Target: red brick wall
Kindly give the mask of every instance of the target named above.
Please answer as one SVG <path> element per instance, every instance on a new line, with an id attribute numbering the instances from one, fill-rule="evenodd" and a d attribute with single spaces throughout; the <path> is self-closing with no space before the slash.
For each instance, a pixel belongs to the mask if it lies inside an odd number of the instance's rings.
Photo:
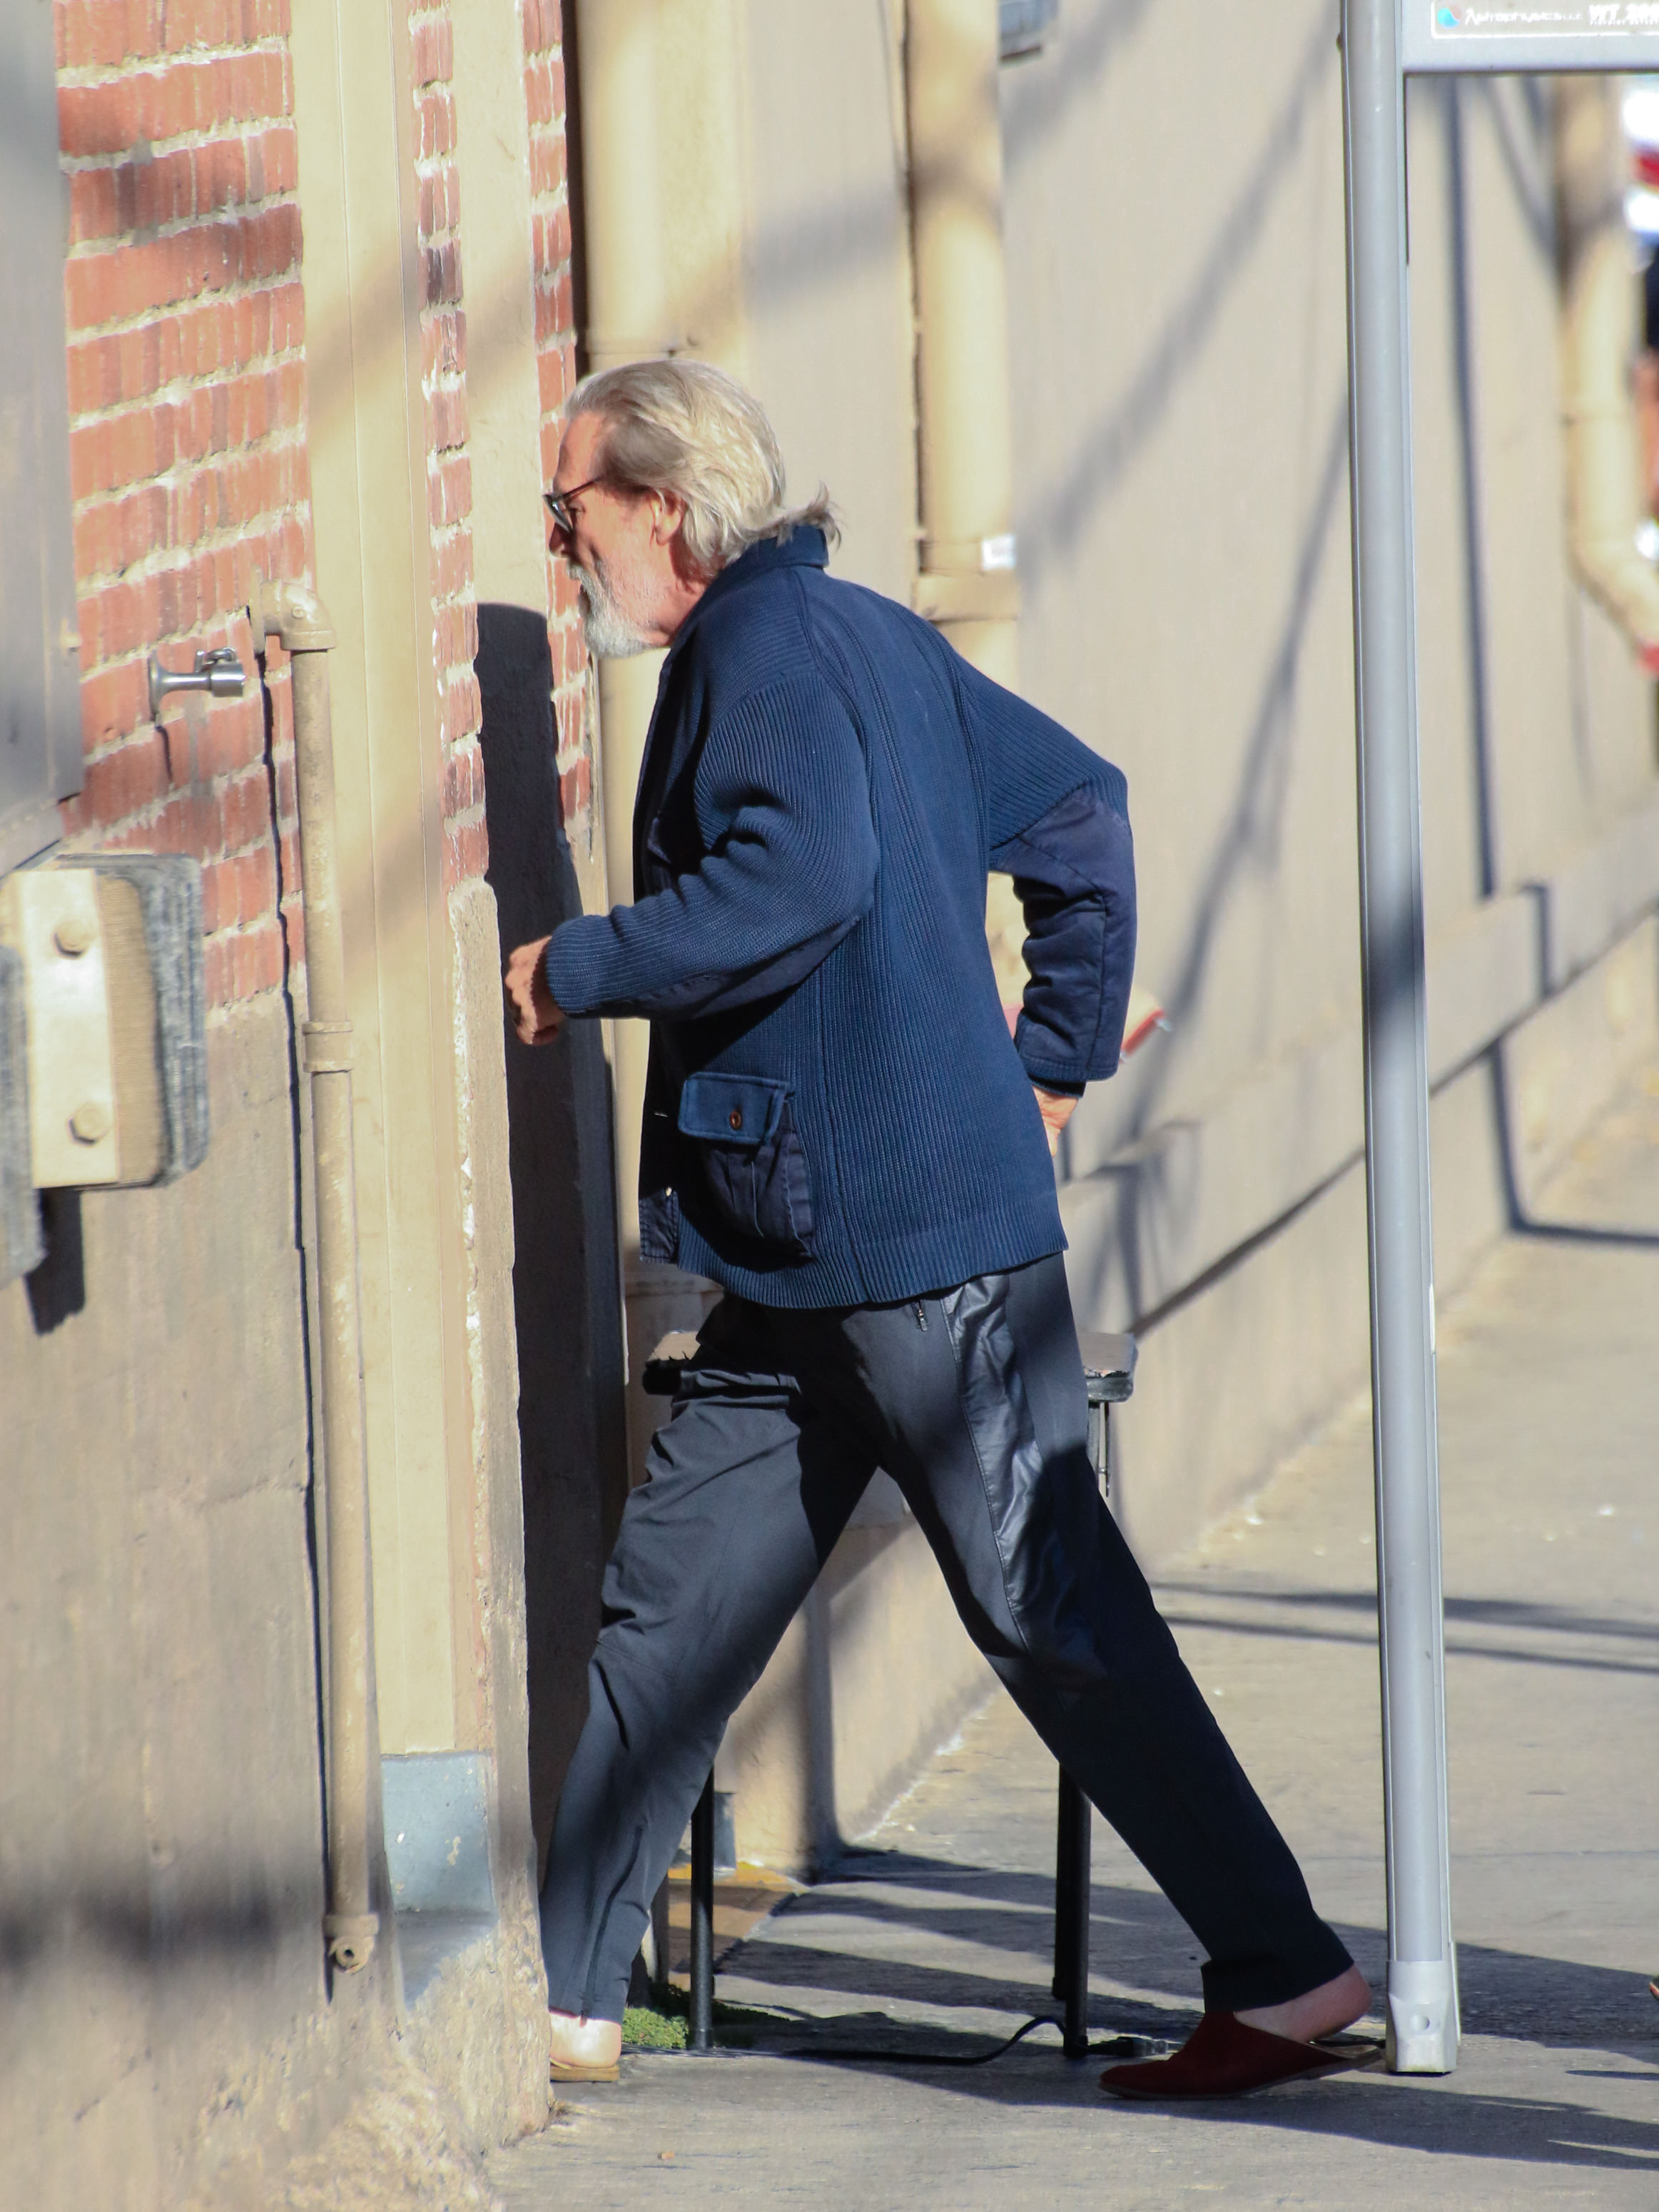
<path id="1" fill-rule="evenodd" d="M 291 848 L 294 799 L 286 680 L 272 681 L 273 766 L 267 766 L 264 696 L 254 684 L 241 702 L 168 702 L 162 731 L 150 725 L 145 692 L 146 650 L 158 642 L 169 665 L 188 665 L 190 646 L 231 642 L 252 667 L 246 609 L 253 570 L 301 577 L 311 570 L 300 242 L 287 0 L 56 0 L 61 147 L 70 195 L 70 245 L 65 277 L 72 470 L 86 768 L 83 793 L 64 807 L 65 835 L 79 843 L 187 851 L 204 860 L 209 988 L 216 1004 L 275 986 L 282 972 L 272 785 Z"/>
<path id="2" fill-rule="evenodd" d="M 536 304 L 535 325 L 541 410 L 544 483 L 551 483 L 557 455 L 559 409 L 575 380 L 575 343 L 571 267 L 572 231 L 567 177 L 567 92 L 558 0 L 522 0 L 526 94 L 529 122 Z M 564 563 L 550 560 L 548 585 L 561 792 L 566 830 L 573 839 L 586 836 L 592 821 L 592 759 L 591 720 L 585 710 L 587 665 L 577 614 L 577 594 Z"/>
<path id="3" fill-rule="evenodd" d="M 86 781 L 64 810 L 65 835 L 77 843 L 189 851 L 204 861 L 210 993 L 218 1005 L 278 985 L 283 961 L 279 904 L 301 953 L 291 738 L 285 665 L 273 653 L 266 699 L 254 683 L 242 702 L 169 700 L 161 730 L 150 725 L 144 689 L 148 649 L 183 667 L 191 647 L 230 642 L 254 668 L 245 613 L 254 575 L 313 575 L 295 131 L 287 0 L 56 0 L 61 147 L 72 201 L 66 296 Z M 465 151 L 457 147 L 450 0 L 408 0 L 423 287 L 421 322 L 434 655 L 447 887 L 482 873 L 487 859 L 479 732 L 459 209 Z M 535 204 L 536 328 L 546 471 L 555 463 L 556 410 L 575 374 L 559 0 L 521 0 Z M 578 835 L 591 823 L 592 761 L 575 597 L 561 564 L 548 580 L 566 824 Z"/>

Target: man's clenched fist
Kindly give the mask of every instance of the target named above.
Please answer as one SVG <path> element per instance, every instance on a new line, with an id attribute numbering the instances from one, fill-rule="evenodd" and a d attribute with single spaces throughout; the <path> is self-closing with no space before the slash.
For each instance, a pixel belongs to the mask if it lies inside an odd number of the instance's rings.
<path id="1" fill-rule="evenodd" d="M 520 946 L 510 955 L 503 977 L 506 993 L 517 1036 L 527 1045 L 545 1045 L 555 1040 L 565 1018 L 551 994 L 545 978 L 544 958 L 550 939 L 546 938 Z"/>

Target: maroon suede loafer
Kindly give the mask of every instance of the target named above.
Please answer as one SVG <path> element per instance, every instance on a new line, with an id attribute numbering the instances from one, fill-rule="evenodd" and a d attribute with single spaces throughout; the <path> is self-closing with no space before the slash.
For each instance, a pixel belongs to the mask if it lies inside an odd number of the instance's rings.
<path id="1" fill-rule="evenodd" d="M 1100 2077 L 1100 2087 L 1109 2094 L 1126 2099 L 1163 2101 L 1238 2097 L 1286 2081 L 1340 2069 L 1352 2063 L 1352 2055 L 1268 2033 L 1244 2024 L 1229 2011 L 1208 2011 L 1182 2047 L 1167 2057 L 1107 2068 Z"/>

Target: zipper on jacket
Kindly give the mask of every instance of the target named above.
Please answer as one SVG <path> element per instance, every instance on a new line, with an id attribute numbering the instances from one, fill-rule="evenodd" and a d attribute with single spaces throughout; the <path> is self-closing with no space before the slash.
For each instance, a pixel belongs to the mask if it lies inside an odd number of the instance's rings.
<path id="1" fill-rule="evenodd" d="M 927 1328 L 927 1325 L 923 1302 L 918 1299 L 914 1304 L 914 1310 L 918 1328 L 925 1334 Z"/>

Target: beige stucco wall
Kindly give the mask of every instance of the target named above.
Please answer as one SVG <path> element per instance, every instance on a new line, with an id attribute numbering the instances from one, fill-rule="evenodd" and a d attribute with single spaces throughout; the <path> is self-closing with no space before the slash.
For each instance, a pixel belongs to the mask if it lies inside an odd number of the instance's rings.
<path id="1" fill-rule="evenodd" d="M 1176 4 L 1152 10 L 1065 10 L 1060 37 L 1043 55 L 1004 70 L 1008 258 L 1017 454 L 1016 507 L 1024 587 L 1021 659 L 1027 693 L 1127 770 L 1137 847 L 1143 975 L 1164 994 L 1177 1029 L 1084 1102 L 1068 1164 L 1084 1175 L 1135 1132 L 1193 1107 L 1352 991 L 1357 970 L 1346 526 L 1345 311 L 1338 58 L 1327 8 L 1298 4 L 1261 19 Z"/>
<path id="2" fill-rule="evenodd" d="M 1074 1294 L 1097 1323 L 1147 1323 L 1124 1511 L 1154 1557 L 1235 1497 L 1365 1368 L 1365 1300 L 1347 514 L 1340 66 L 1325 8 L 1309 4 L 1264 23 L 1176 4 L 1156 10 L 1070 11 L 1048 53 L 1003 73 L 1027 690 L 1127 770 L 1141 882 L 1141 975 L 1164 995 L 1176 1024 L 1080 1109 L 1065 1165 Z M 1502 1224 L 1518 1118 L 1493 1042 L 1524 1017 L 1535 1041 L 1553 1027 L 1540 1008 L 1565 979 L 1522 939 L 1520 886 L 1553 912 L 1598 838 L 1620 850 L 1655 788 L 1652 687 L 1568 572 L 1557 376 L 1557 288 L 1547 86 L 1413 86 L 1409 123 L 1420 712 L 1437 1209 L 1443 1271 Z M 1565 1141 L 1613 1077 L 1614 1033 L 1606 1023 L 1581 1083 L 1534 1111 L 1543 1148 Z M 1573 964 L 1606 951 L 1659 886 L 1653 822 L 1635 823 L 1645 887 Z M 1644 939 L 1615 963 L 1649 1024 L 1655 993 Z M 1497 965 L 1470 950 L 1504 932 L 1510 949 Z"/>
<path id="3" fill-rule="evenodd" d="M 0 1607 L 8 1623 L 9 1694 L 0 1705 L 0 1889 L 6 1991 L 0 2007 L 0 2120 L 9 2203 L 161 2209 L 221 2165 L 270 2170 L 319 2139 L 380 2061 L 395 2000 L 391 1948 L 326 2002 L 322 1939 L 321 1800 L 295 1154 L 286 1006 L 269 994 L 216 1022 L 209 1034 L 213 1143 L 204 1167 L 166 1189 L 88 1193 L 57 1215 L 46 1271 L 0 1291 L 0 1397 L 10 1538 L 0 1559 Z"/>
<path id="4" fill-rule="evenodd" d="M 1340 66 L 1323 5 L 1279 10 L 1272 24 L 1175 3 L 1156 10 L 1068 10 L 1048 52 L 1004 72 L 1012 333 L 1017 392 L 1025 689 L 1127 770 L 1141 888 L 1141 973 L 1164 995 L 1176 1028 L 1085 1101 L 1067 1166 L 1080 1179 L 1157 1123 L 1207 1111 L 1217 1096 L 1358 1001 Z M 1483 895 L 1533 879 L 1655 787 L 1651 687 L 1567 574 L 1556 377 L 1556 287 L 1546 88 L 1413 86 L 1411 102 L 1412 271 L 1425 902 L 1431 944 L 1456 927 Z M 1495 866 L 1482 880 L 1482 800 Z"/>
<path id="5" fill-rule="evenodd" d="M 0 1291 L 0 1431 L 10 1536 L 0 1568 L 9 1688 L 0 1705 L 0 2128 L 8 2205 L 259 2208 L 276 2201 L 292 2161 L 309 2161 L 307 2202 L 358 2203 L 352 2159 L 372 2159 L 383 2203 L 471 2203 L 467 2154 L 542 2124 L 546 2084 L 526 1754 L 523 1556 L 517 1483 L 498 989 L 489 894 L 477 885 L 453 902 L 465 994 L 457 1014 L 464 1109 L 475 1135 L 470 1172 L 476 1515 L 467 1530 L 478 1627 L 471 1660 L 491 1771 L 496 1924 L 406 2007 L 393 1917 L 380 1889 L 381 1942 L 361 1975 L 325 1970 L 321 1720 L 302 1306 L 302 1134 L 295 1120 L 289 1007 L 276 993 L 216 1017 L 209 1029 L 211 1143 L 204 1165 L 167 1188 L 84 1193 L 53 1202 L 46 1267 Z"/>

